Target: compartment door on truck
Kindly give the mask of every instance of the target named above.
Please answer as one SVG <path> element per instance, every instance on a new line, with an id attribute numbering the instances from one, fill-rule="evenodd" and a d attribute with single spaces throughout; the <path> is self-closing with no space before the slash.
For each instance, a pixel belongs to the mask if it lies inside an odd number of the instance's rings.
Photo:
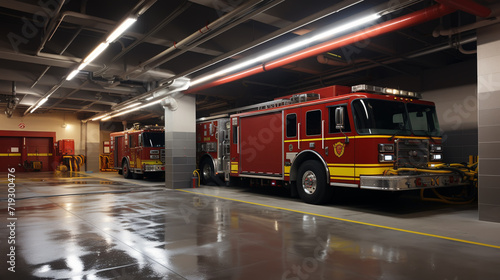
<path id="1" fill-rule="evenodd" d="M 117 168 L 121 168 L 122 166 L 121 167 L 122 162 L 121 161 L 123 157 L 124 147 L 125 149 L 124 142 L 124 136 L 116 136 L 114 140 L 114 167 Z"/>
<path id="2" fill-rule="evenodd" d="M 283 144 L 282 111 L 269 113 L 246 116 L 240 117 L 240 146 L 241 144 L 240 158 L 241 174 L 249 174 L 263 176 L 277 176 L 281 177 L 283 173 Z"/>

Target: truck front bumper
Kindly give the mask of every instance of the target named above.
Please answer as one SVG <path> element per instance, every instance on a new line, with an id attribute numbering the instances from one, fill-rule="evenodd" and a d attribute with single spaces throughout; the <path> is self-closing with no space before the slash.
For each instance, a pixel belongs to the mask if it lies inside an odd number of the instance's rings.
<path id="1" fill-rule="evenodd" d="M 145 164 L 143 167 L 144 172 L 154 172 L 163 171 L 165 170 L 165 166 L 163 165 L 155 165 Z"/>
<path id="2" fill-rule="evenodd" d="M 365 189 L 369 189 L 391 191 L 398 191 L 431 188 L 444 187 L 461 186 L 469 184 L 469 182 L 463 180 L 461 175 L 454 173 L 448 174 L 436 174 L 414 175 L 404 175 L 382 176 L 360 176 L 360 188 Z"/>

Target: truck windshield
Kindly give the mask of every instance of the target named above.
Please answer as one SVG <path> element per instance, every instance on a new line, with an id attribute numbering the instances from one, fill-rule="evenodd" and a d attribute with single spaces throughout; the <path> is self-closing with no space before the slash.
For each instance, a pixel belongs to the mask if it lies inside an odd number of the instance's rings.
<path id="1" fill-rule="evenodd" d="M 146 132 L 144 133 L 143 134 L 143 146 L 146 147 L 164 147 L 165 145 L 165 138 L 164 133 L 160 132 Z"/>
<path id="2" fill-rule="evenodd" d="M 435 108 L 432 106 L 418 104 L 398 102 L 375 99 L 359 99 L 352 102 L 356 128 L 359 134 L 365 134 L 402 135 L 410 135 L 412 134 L 420 136 L 439 136 L 439 127 Z"/>

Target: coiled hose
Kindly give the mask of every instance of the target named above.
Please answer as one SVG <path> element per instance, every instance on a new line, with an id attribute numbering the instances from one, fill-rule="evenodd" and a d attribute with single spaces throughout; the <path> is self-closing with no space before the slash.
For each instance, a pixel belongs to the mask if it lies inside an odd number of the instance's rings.
<path id="1" fill-rule="evenodd" d="M 442 164 L 427 168 L 406 168 L 390 169 L 385 171 L 383 175 L 401 175 L 401 173 L 406 173 L 419 174 L 423 173 L 432 174 L 448 174 L 457 173 L 462 176 L 462 181 L 471 183 L 470 184 L 460 187 L 453 188 L 453 190 L 448 189 L 440 189 L 434 188 L 430 189 L 435 196 L 435 198 L 425 197 L 425 193 L 426 189 L 421 189 L 420 196 L 422 201 L 434 201 L 443 202 L 449 204 L 469 204 L 476 200 L 478 187 L 478 162 L 476 161 L 469 164 L 464 163 Z M 454 191 L 459 191 L 455 193 Z"/>

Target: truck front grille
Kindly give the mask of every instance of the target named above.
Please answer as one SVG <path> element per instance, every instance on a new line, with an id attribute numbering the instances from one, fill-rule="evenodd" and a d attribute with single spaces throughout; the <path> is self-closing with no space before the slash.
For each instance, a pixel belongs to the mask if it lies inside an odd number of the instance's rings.
<path id="1" fill-rule="evenodd" d="M 396 142 L 396 168 L 406 167 L 413 168 L 424 168 L 428 166 L 429 154 L 429 140 L 425 139 L 397 139 Z"/>

